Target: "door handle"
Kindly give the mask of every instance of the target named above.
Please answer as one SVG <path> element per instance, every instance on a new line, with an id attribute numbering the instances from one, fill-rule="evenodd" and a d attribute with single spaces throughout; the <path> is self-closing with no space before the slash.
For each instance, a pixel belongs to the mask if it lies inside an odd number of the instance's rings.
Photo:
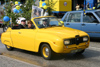
<path id="1" fill-rule="evenodd" d="M 85 26 L 85 24 L 82 24 L 82 26 Z"/>
<path id="2" fill-rule="evenodd" d="M 66 25 L 70 25 L 68 22 Z"/>
<path id="3" fill-rule="evenodd" d="M 21 32 L 17 32 L 20 34 L 21 34 Z"/>

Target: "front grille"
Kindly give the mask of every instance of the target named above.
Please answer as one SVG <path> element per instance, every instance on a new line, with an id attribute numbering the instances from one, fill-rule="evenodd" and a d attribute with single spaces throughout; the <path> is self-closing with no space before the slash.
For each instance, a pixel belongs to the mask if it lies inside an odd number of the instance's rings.
<path id="1" fill-rule="evenodd" d="M 75 36 L 76 37 L 69 40 L 71 40 L 71 44 L 69 45 L 73 44 L 80 45 L 78 44 L 83 43 L 83 37 Z"/>

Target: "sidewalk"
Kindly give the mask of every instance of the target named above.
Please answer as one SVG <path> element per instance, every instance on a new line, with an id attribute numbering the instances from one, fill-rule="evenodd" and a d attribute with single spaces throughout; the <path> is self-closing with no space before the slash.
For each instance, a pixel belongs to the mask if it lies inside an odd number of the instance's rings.
<path id="1" fill-rule="evenodd" d="M 0 56 L 0 67 L 41 67 L 36 65 L 35 65 L 21 61 L 11 58 L 1 55 Z"/>

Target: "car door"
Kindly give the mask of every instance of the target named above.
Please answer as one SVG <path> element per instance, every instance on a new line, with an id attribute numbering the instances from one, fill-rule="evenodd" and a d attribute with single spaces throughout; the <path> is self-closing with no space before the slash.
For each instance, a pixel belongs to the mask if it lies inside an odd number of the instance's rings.
<path id="1" fill-rule="evenodd" d="M 81 19 L 82 13 L 80 12 L 73 12 L 75 13 L 71 13 L 67 14 L 63 20 L 64 22 L 64 26 L 67 27 L 71 27 L 72 28 L 81 30 L 81 21 L 82 17 Z"/>
<path id="2" fill-rule="evenodd" d="M 86 13 L 86 15 L 83 15 L 83 21 L 82 26 L 82 30 L 88 33 L 90 37 L 100 37 L 100 24 L 95 15 L 91 12 L 92 13 Z"/>
<path id="3" fill-rule="evenodd" d="M 35 36 L 37 32 L 37 30 L 35 29 L 18 29 L 16 30 L 12 30 L 11 32 L 11 36 L 13 43 L 14 47 L 27 50 L 32 51 L 34 51 L 34 47 L 35 43 L 34 45 L 35 40 L 34 42 L 35 38 Z"/>

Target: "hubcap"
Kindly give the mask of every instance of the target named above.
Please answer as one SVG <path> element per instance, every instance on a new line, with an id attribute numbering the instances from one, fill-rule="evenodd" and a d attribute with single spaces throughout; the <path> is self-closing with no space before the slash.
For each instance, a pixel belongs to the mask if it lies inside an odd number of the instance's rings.
<path id="1" fill-rule="evenodd" d="M 48 57 L 49 55 L 49 49 L 46 47 L 43 48 L 43 53 L 44 57 Z"/>
<path id="2" fill-rule="evenodd" d="M 7 46 L 7 48 L 10 48 L 10 46 Z"/>
<path id="3" fill-rule="evenodd" d="M 5 27 L 4 30 L 5 32 L 7 29 L 7 27 Z"/>

